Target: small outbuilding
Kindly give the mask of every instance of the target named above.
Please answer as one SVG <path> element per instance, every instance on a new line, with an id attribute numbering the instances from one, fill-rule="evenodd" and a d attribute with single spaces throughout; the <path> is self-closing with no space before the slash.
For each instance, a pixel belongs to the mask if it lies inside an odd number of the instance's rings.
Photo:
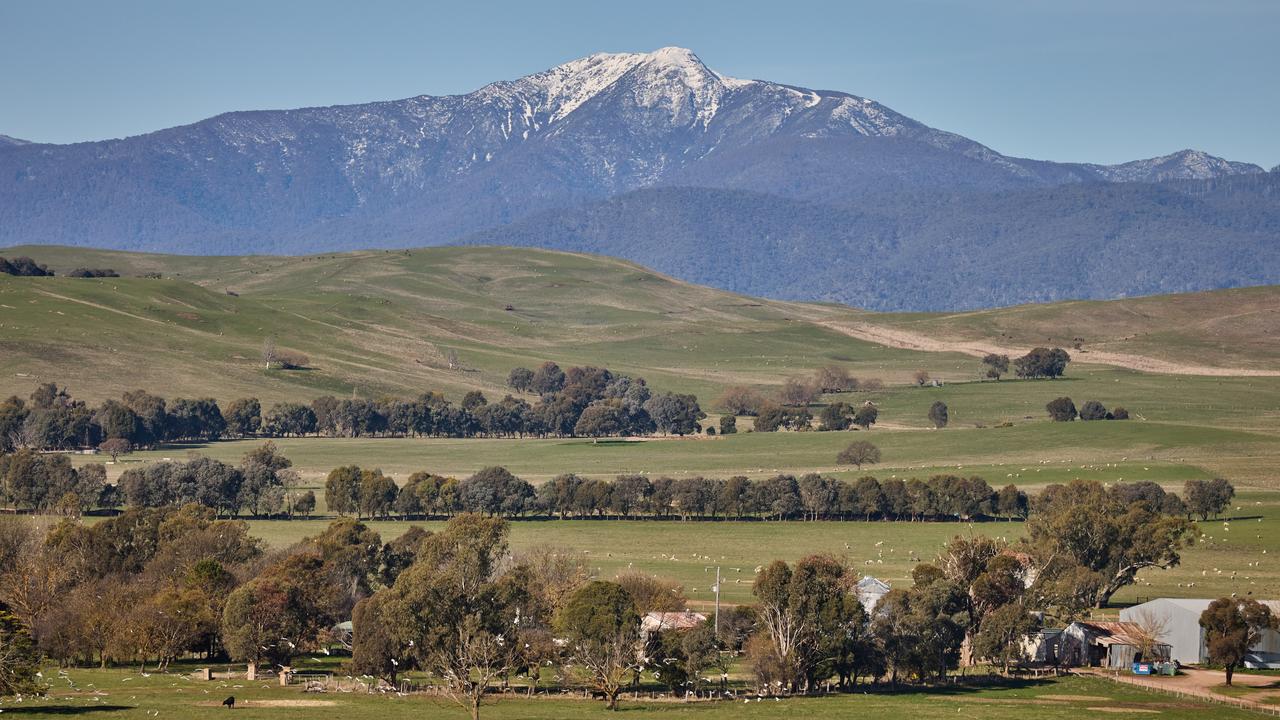
<path id="1" fill-rule="evenodd" d="M 1063 628 L 1043 628 L 1022 638 L 1021 647 L 1023 656 L 1030 665 L 1044 667 L 1057 667 L 1060 663 L 1059 657 Z"/>
<path id="2" fill-rule="evenodd" d="M 1139 624 L 1128 622 L 1078 621 L 1072 623 L 1063 630 L 1059 642 L 1059 658 L 1062 665 L 1120 668 L 1129 668 L 1136 662 L 1150 662 L 1169 659 L 1170 645 L 1159 642 L 1144 642 L 1144 630 Z"/>
<path id="3" fill-rule="evenodd" d="M 354 627 L 353 622 L 349 620 L 335 624 L 331 629 L 331 635 L 334 641 L 342 646 L 342 648 L 348 651 L 352 650 L 353 645 Z"/>
<path id="4" fill-rule="evenodd" d="M 858 582 L 856 588 L 859 600 L 868 614 L 872 613 L 879 600 L 891 591 L 891 587 L 888 583 L 871 576 L 864 576 Z"/>
<path id="5" fill-rule="evenodd" d="M 646 635 L 658 633 L 669 630 L 685 630 L 694 628 L 706 622 L 707 617 L 701 613 L 686 610 L 674 612 L 648 612 L 641 618 L 641 634 Z"/>
<path id="6" fill-rule="evenodd" d="M 654 642 L 661 633 L 674 630 L 681 631 L 695 628 L 707 622 L 707 617 L 703 614 L 687 610 L 671 612 L 646 612 L 641 619 L 639 641 L 636 648 L 638 659 L 643 661 L 654 646 Z"/>

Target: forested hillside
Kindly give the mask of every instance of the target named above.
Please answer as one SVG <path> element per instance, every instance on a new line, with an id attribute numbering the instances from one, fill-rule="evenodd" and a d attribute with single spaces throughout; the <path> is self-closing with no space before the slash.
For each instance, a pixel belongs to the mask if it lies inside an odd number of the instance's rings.
<path id="1" fill-rule="evenodd" d="M 995 192 L 951 191 L 904 191 L 825 201 L 793 199 L 758 192 L 684 187 L 642 190 L 564 211 L 548 211 L 521 222 L 472 235 L 464 243 L 545 247 L 620 256 L 695 282 L 788 299 L 825 299 L 876 310 L 971 309 L 1034 302 L 1170 293 L 1280 283 L 1280 174 L 1269 173 L 1216 180 L 1066 185 L 1052 188 Z"/>

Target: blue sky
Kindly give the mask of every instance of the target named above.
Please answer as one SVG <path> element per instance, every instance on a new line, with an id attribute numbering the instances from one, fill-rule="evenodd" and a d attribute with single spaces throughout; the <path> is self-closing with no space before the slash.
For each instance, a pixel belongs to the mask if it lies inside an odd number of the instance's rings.
<path id="1" fill-rule="evenodd" d="M 866 95 L 932 126 L 962 134 L 1008 154 L 1063 161 L 1118 162 L 1192 147 L 1269 167 L 1280 163 L 1280 3 L 1269 0 L 1035 0 L 848 2 L 714 2 L 651 0 L 580 2 L 300 2 L 137 2 L 126 0 L 83 2 L 0 0 L 0 133 L 37 141 L 68 142 L 132 135 L 198 120 L 224 111 L 337 104 L 470 91 L 494 79 L 515 78 L 594 51 L 645 51 L 672 44 L 691 48 L 711 67 L 726 74 Z"/>

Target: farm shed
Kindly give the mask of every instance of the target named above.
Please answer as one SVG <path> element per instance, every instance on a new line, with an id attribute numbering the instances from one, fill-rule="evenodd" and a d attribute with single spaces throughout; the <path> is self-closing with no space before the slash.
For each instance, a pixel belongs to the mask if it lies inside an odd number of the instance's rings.
<path id="1" fill-rule="evenodd" d="M 1021 648 L 1024 656 L 1030 664 L 1041 666 L 1055 666 L 1059 664 L 1059 653 L 1063 632 L 1062 628 L 1045 628 L 1024 637 L 1021 644 Z"/>
<path id="2" fill-rule="evenodd" d="M 686 610 L 675 612 L 648 612 L 641 618 L 641 635 L 647 635 L 668 630 L 687 630 L 698 626 L 707 621 L 707 616 L 700 613 Z"/>
<path id="3" fill-rule="evenodd" d="M 1145 656 L 1141 649 L 1143 632 L 1142 627 L 1135 623 L 1125 622 L 1077 622 L 1070 623 L 1062 632 L 1059 648 L 1061 664 L 1069 666 L 1098 666 L 1116 668 L 1128 668 L 1136 661 L 1150 661 L 1169 657 L 1170 645 L 1155 642 Z"/>
<path id="4" fill-rule="evenodd" d="M 699 626 L 707 621 L 707 617 L 701 613 L 686 610 L 673 612 L 647 612 L 641 619 L 639 642 L 637 644 L 637 655 L 642 661 L 653 648 L 653 642 L 660 633 L 672 630 L 688 630 Z"/>
<path id="5" fill-rule="evenodd" d="M 891 591 L 891 585 L 872 576 L 864 576 L 857 583 L 857 592 L 859 600 L 868 614 L 871 614 L 879 600 Z"/>
<path id="6" fill-rule="evenodd" d="M 1198 664 L 1208 661 L 1203 629 L 1199 626 L 1199 618 L 1213 600 L 1207 599 L 1159 598 L 1121 610 L 1120 617 L 1122 621 L 1152 624 L 1160 628 L 1160 639 L 1171 646 L 1171 659 L 1183 664 Z M 1280 632 L 1265 630 L 1260 641 L 1245 662 L 1247 668 L 1280 668 Z M 1259 601 L 1270 608 L 1273 615 L 1280 616 L 1280 600 Z"/>

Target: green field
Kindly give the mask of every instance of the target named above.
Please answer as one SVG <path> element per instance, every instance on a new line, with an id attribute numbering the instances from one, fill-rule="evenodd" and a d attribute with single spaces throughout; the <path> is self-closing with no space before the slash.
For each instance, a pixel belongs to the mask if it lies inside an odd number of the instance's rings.
<path id="1" fill-rule="evenodd" d="M 1191 478 L 1226 477 L 1243 491 L 1231 530 L 1207 523 L 1206 537 L 1173 572 L 1148 573 L 1118 597 L 1243 593 L 1280 596 L 1280 572 L 1262 549 L 1280 549 L 1280 537 L 1272 528 L 1280 494 L 1280 376 L 1138 372 L 1121 364 L 1085 363 L 1105 352 L 1139 353 L 1162 362 L 1265 371 L 1280 370 L 1280 287 L 1094 303 L 1064 303 L 955 314 L 872 314 L 838 306 L 762 300 L 682 283 L 625 262 L 593 256 L 499 248 L 446 248 L 301 257 L 185 257 L 41 247 L 0 250 L 5 255 L 29 254 L 63 272 L 74 266 L 113 267 L 129 277 L 96 280 L 0 277 L 0 394 L 27 395 L 41 381 L 65 383 L 76 397 L 95 402 L 140 386 L 163 395 L 305 401 L 322 394 L 373 397 L 441 390 L 455 398 L 471 388 L 499 398 L 509 369 L 552 359 L 562 365 L 592 364 L 646 377 L 654 388 L 697 393 L 715 422 L 715 399 L 726 386 L 745 384 L 770 394 L 786 379 L 832 363 L 887 383 L 883 389 L 822 399 L 877 403 L 880 423 L 868 433 L 746 433 L 726 437 L 594 442 L 575 439 L 286 439 L 276 441 L 314 489 L 337 464 L 378 467 L 401 481 L 417 469 L 461 477 L 498 464 L 535 483 L 568 471 L 598 478 L 633 472 L 677 477 L 822 473 L 851 479 L 861 473 L 835 465 L 835 454 L 854 438 L 869 438 L 883 450 L 883 463 L 866 471 L 883 478 L 981 474 L 993 487 L 1013 483 L 1030 490 L 1079 477 L 1107 482 L 1154 480 L 1174 490 Z M 557 544 L 585 554 L 601 576 L 629 566 L 678 578 L 697 602 L 708 602 L 706 566 L 739 567 L 726 586 L 726 601 L 746 602 L 749 570 L 772 559 L 822 551 L 845 555 L 868 572 L 903 582 L 914 557 L 926 559 L 952 534 L 972 531 L 1015 535 L 1022 526 L 888 523 L 678 523 L 573 521 L 515 523 L 514 545 Z M 977 381 L 982 369 L 970 343 L 1071 345 L 1084 341 L 1065 378 L 1053 381 Z M 1043 405 L 1059 394 L 1128 408 L 1134 419 L 1125 422 L 1051 423 Z M 111 478 L 137 463 L 198 453 L 233 462 L 260 441 L 235 441 L 134 453 L 109 468 Z M 263 370 L 259 351 L 267 338 L 310 357 L 309 370 Z M 254 522 L 254 531 L 279 546 L 316 532 L 324 521 Z M 863 339 L 866 327 L 935 338 L 927 347 L 882 338 L 883 345 Z M 952 425 L 930 430 L 925 411 L 936 399 L 948 403 Z M 922 368 L 944 384 L 917 388 L 910 377 Z M 386 538 L 403 530 L 403 523 L 375 523 Z"/>
<path id="2" fill-rule="evenodd" d="M 580 556 L 596 577 L 609 578 L 629 569 L 679 580 L 693 604 L 705 608 L 715 600 L 711 589 L 715 566 L 721 567 L 723 578 L 721 600 L 730 603 L 750 603 L 755 568 L 776 559 L 795 560 L 812 553 L 829 553 L 846 559 L 853 567 L 894 584 L 908 584 L 914 563 L 933 560 L 942 544 L 957 535 L 983 534 L 1016 540 L 1024 530 L 1020 522 L 965 523 L 746 521 L 712 521 L 529 520 L 511 523 L 511 544 L 515 551 L 539 545 L 561 546 Z M 1242 493 L 1230 515 L 1234 520 L 1201 522 L 1202 539 L 1183 553 L 1181 566 L 1168 570 L 1149 570 L 1139 574 L 1139 582 L 1117 594 L 1114 603 L 1132 603 L 1139 597 L 1224 595 L 1234 592 L 1268 598 L 1280 596 L 1280 496 L 1270 493 Z M 278 548 L 323 531 L 329 519 L 250 521 L 251 532 Z M 439 522 L 367 521 L 387 541 L 414 524 L 437 529 Z"/>
<path id="3" fill-rule="evenodd" d="M 200 258 L 142 255 L 61 248 L 15 248 L 4 254 L 34 254 L 60 268 L 70 263 L 114 267 L 128 275 L 160 271 L 166 279 L 0 278 L 0 392 L 29 393 L 37 378 L 60 380 L 86 399 L 113 397 L 141 383 L 170 395 L 257 396 L 266 401 L 307 399 L 322 394 L 414 394 L 434 388 L 456 396 L 471 388 L 500 393 L 510 368 L 553 359 L 563 365 L 594 364 L 645 376 L 656 386 L 712 397 L 729 384 L 777 385 L 790 373 L 839 359 L 863 374 L 903 381 L 914 367 L 942 358 L 865 343 L 799 318 L 794 305 L 755 299 L 678 282 L 623 261 L 535 250 L 452 248 L 289 258 Z M 266 337 L 275 336 L 279 347 L 307 353 L 311 360 L 309 371 L 266 372 L 258 359 Z"/>
<path id="4" fill-rule="evenodd" d="M 935 337 L 959 340 L 977 340 L 1026 345 L 1056 343 L 1066 347 L 1081 339 L 1083 350 L 1138 354 L 1198 365 L 1247 368 L 1275 371 L 1280 353 L 1280 302 L 1276 288 L 1262 286 L 1207 292 L 1132 298 L 1110 301 L 1080 301 L 1011 307 L 952 314 L 905 313 L 877 315 L 874 322 Z"/>
<path id="5" fill-rule="evenodd" d="M 823 400 L 876 401 L 882 411 L 875 435 L 893 469 L 981 466 L 993 482 L 1020 472 L 999 469 L 1048 460 L 1090 465 L 1130 461 L 1169 466 L 1165 481 L 1216 473 L 1244 485 L 1280 488 L 1274 469 L 1280 435 L 1280 377 L 1229 377 L 1135 372 L 1120 366 L 1075 362 L 1060 381 L 979 382 L 979 359 L 961 352 L 923 352 L 866 342 L 835 328 L 854 323 L 1005 344 L 1070 343 L 1084 325 L 1095 327 L 1094 340 L 1121 336 L 1126 316 L 1150 357 L 1186 360 L 1182 332 L 1216 344 L 1209 350 L 1188 340 L 1198 363 L 1279 369 L 1280 288 L 1264 288 L 1098 303 L 1065 303 L 956 314 L 873 314 L 835 306 L 760 300 L 675 281 L 628 263 L 594 256 L 500 248 L 450 248 L 300 257 L 182 257 L 51 247 L 4 249 L 5 255 L 29 254 L 63 271 L 74 266 L 113 267 L 130 277 L 98 279 L 0 277 L 0 394 L 28 395 L 40 381 L 65 383 L 76 397 L 95 402 L 140 386 L 165 396 L 260 397 L 265 407 L 279 400 L 307 401 L 319 395 L 413 395 L 434 388 L 454 396 L 475 388 L 497 400 L 510 368 L 553 359 L 563 365 L 594 364 L 647 377 L 654 388 L 696 393 L 714 418 L 716 396 L 728 385 L 747 384 L 769 394 L 787 378 L 833 363 L 889 383 L 883 390 Z M 581 447 L 579 443 L 378 444 L 374 462 L 393 472 L 422 467 L 461 474 L 494 462 L 537 478 L 564 472 L 767 473 L 774 468 L 830 470 L 830 460 L 845 438 L 796 435 L 700 444 Z M 1135 421 L 1054 426 L 1044 419 L 1044 403 L 1063 394 L 1129 408 Z M 344 462 L 368 462 L 358 446 L 325 442 L 294 459 L 317 473 Z M 310 357 L 309 370 L 263 370 L 259 352 L 266 337 Z M 882 429 L 925 429 L 927 407 L 937 399 L 949 404 L 953 426 L 942 432 L 887 434 Z M 943 387 L 914 387 L 909 378 L 919 368 L 944 381 Z M 160 281 L 136 277 L 145 272 L 160 272 Z"/>
<path id="6" fill-rule="evenodd" d="M 918 368 L 951 382 L 979 376 L 978 360 L 962 352 L 904 350 L 853 338 L 844 331 L 851 324 L 910 330 L 940 338 L 979 339 L 1007 345 L 1071 344 L 1077 336 L 1093 342 L 1169 360 L 1194 360 L 1197 364 L 1275 370 L 1280 330 L 1280 288 L 1263 288 L 1101 303 L 1064 303 L 955 314 L 872 314 L 840 306 L 769 301 L 683 283 L 626 262 L 595 256 L 509 248 L 439 248 L 298 257 L 185 257 L 54 247 L 23 247 L 0 250 L 5 255 L 29 254 L 63 272 L 74 266 L 114 267 L 127 277 L 96 280 L 0 277 L 0 392 L 27 394 L 38 378 L 59 380 L 87 399 L 112 397 L 141 383 L 173 395 L 258 396 L 267 401 L 306 398 L 325 393 L 408 394 L 431 388 L 457 394 L 473 388 L 499 393 L 510 367 L 552 359 L 564 365 L 591 363 L 646 376 L 653 384 L 711 399 L 727 384 L 775 387 L 787 377 L 833 362 L 849 366 L 856 375 L 905 384 Z M 1201 379 L 1140 379 L 1133 373 L 1099 376 L 1078 392 L 1094 391 L 1111 402 L 1137 404 L 1155 396 L 1192 404 L 1216 402 Z M 257 358 L 267 336 L 312 358 L 310 370 L 265 372 Z M 1246 382 L 1225 381 L 1228 392 L 1257 391 L 1265 396 L 1240 408 L 1268 407 L 1274 424 L 1280 381 L 1273 377 Z M 971 420 L 992 419 L 1021 409 L 1016 402 L 969 412 Z M 161 273 L 162 281 L 136 277 L 147 272 Z M 1119 378 L 1123 387 L 1096 386 Z"/>
<path id="7" fill-rule="evenodd" d="M 783 473 L 821 472 L 847 477 L 860 475 L 853 468 L 836 466 L 835 455 L 853 439 L 867 438 L 882 448 L 882 464 L 866 470 L 880 476 L 924 477 L 937 472 L 983 475 L 991 484 L 1039 485 L 1081 477 L 1103 481 L 1150 480 L 1172 485 L 1214 474 L 1226 476 L 1241 486 L 1277 487 L 1271 459 L 1280 456 L 1280 437 L 1268 432 L 1141 421 L 1054 423 L 1036 420 L 1008 427 L 881 428 L 855 433 L 796 432 L 750 433 L 713 437 L 659 438 L 646 440 L 526 439 L 290 438 L 273 440 L 307 478 L 318 479 L 335 466 L 351 463 L 379 468 L 400 479 L 419 469 L 461 478 L 489 465 L 502 465 L 534 483 L 567 472 L 603 477 L 634 471 L 651 475 L 764 476 Z M 164 448 L 125 456 L 109 468 L 111 477 L 136 463 L 197 453 L 232 462 L 263 441 L 245 440 Z M 77 462 L 101 461 L 101 457 L 77 456 Z"/>
<path id="8" fill-rule="evenodd" d="M 959 686 L 892 692 L 858 693 L 807 698 L 684 702 L 623 697 L 621 711 L 624 717 L 735 718 L 772 718 L 795 715 L 818 718 L 873 717 L 889 720 L 943 718 L 1019 720 L 1032 716 L 1046 720 L 1069 720 L 1096 712 L 1151 715 L 1177 720 L 1210 717 L 1232 720 L 1258 715 L 1203 702 L 1160 694 L 1093 678 L 1067 677 L 1009 682 L 1002 686 L 980 688 Z M 110 718 L 223 717 L 227 711 L 219 704 L 226 695 L 236 696 L 235 718 L 311 717 L 321 713 L 340 713 L 341 718 L 391 720 L 402 718 L 466 718 L 467 712 L 444 698 L 414 695 L 351 693 L 304 694 L 298 687 L 280 688 L 267 681 L 192 681 L 184 675 L 152 673 L 148 678 L 132 671 L 73 669 L 61 676 L 52 667 L 46 671 L 53 688 L 47 697 L 0 702 L 0 710 L 7 716 L 45 718 L 76 716 Z M 545 718 L 549 720 L 612 717 L 600 703 L 580 697 L 543 696 L 533 699 L 490 697 L 481 708 L 481 718 Z M 308 659 L 300 658 L 296 666 L 307 667 Z"/>

